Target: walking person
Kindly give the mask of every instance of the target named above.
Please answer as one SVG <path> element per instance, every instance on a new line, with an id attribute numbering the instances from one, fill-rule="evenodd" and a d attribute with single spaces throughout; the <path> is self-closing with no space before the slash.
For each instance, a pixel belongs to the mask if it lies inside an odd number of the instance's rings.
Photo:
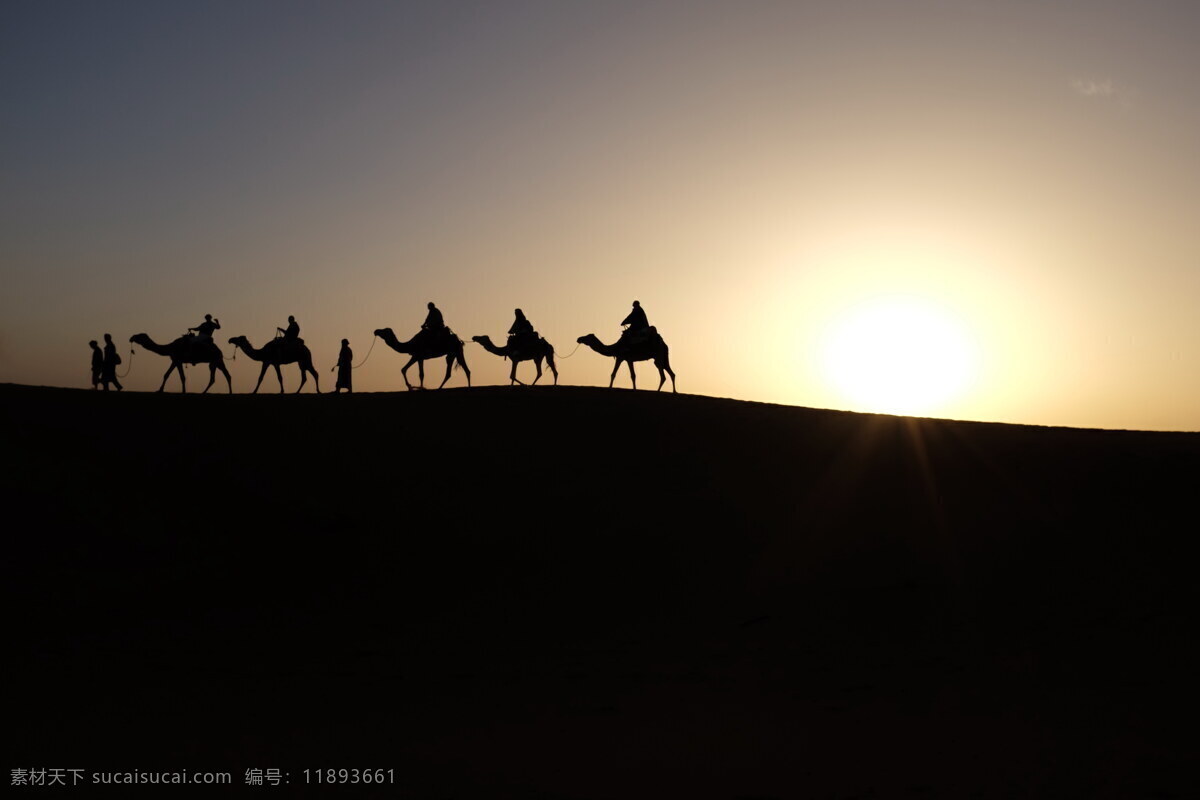
<path id="1" fill-rule="evenodd" d="M 98 345 L 97 340 L 92 340 L 88 343 L 92 351 L 91 366 L 91 381 L 93 390 L 98 390 L 100 385 L 104 367 L 104 354 Z"/>
<path id="2" fill-rule="evenodd" d="M 112 340 L 111 334 L 107 333 L 104 336 L 105 344 L 103 352 L 103 363 L 101 379 L 104 391 L 108 391 L 110 383 L 116 386 L 117 391 L 122 391 L 123 387 L 116 376 L 116 367 L 121 363 L 121 359 Z"/>
<path id="3" fill-rule="evenodd" d="M 337 373 L 337 378 L 335 388 L 335 393 L 340 393 L 343 388 L 347 390 L 348 393 L 352 393 L 352 369 L 353 353 L 346 338 L 341 341 L 341 347 L 336 365 Z"/>

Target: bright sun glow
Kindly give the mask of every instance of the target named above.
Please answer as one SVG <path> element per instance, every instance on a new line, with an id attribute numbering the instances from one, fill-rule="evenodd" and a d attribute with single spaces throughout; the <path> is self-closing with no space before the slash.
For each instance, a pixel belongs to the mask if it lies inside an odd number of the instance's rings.
<path id="1" fill-rule="evenodd" d="M 823 365 L 826 378 L 850 403 L 863 410 L 903 414 L 934 414 L 961 396 L 973 381 L 976 365 L 974 345 L 965 328 L 943 309 L 923 298 L 908 296 L 890 296 L 874 299 L 854 307 L 834 321 L 823 342 Z"/>

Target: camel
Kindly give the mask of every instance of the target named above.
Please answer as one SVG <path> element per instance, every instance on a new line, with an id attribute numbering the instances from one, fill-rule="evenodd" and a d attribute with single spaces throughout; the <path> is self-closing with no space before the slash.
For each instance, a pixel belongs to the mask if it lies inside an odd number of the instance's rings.
<path id="1" fill-rule="evenodd" d="M 589 347 L 601 355 L 612 357 L 617 361 L 609 381 L 612 389 L 614 380 L 622 362 L 627 362 L 634 390 L 636 388 L 636 376 L 634 368 L 634 361 L 652 360 L 659 371 L 660 381 L 657 391 L 661 389 L 666 380 L 664 372 L 670 375 L 672 382 L 672 392 L 676 392 L 675 383 L 675 374 L 670 368 L 668 354 L 669 350 L 667 344 L 656 332 L 652 332 L 650 339 L 626 344 L 619 340 L 612 345 L 606 345 L 593 334 L 582 336 L 576 341 Z"/>
<path id="2" fill-rule="evenodd" d="M 399 353 L 410 355 L 410 359 L 402 369 L 402 375 L 409 390 L 415 389 L 407 379 L 407 371 L 414 363 L 418 364 L 420 385 L 416 388 L 424 389 L 424 360 L 446 357 L 446 374 L 438 389 L 442 388 L 448 380 L 455 362 L 461 366 L 466 376 L 468 388 L 470 384 L 470 371 L 465 360 L 462 341 L 447 328 L 446 335 L 434 336 L 420 333 L 407 342 L 399 342 L 391 328 L 383 328 L 375 331 L 375 336 L 381 337 L 388 346 Z"/>
<path id="3" fill-rule="evenodd" d="M 226 378 L 230 394 L 232 390 L 230 374 L 224 364 L 224 357 L 219 347 L 210 339 L 203 339 L 189 335 L 180 337 L 165 346 L 154 342 L 146 333 L 140 333 L 130 337 L 130 342 L 138 344 L 150 352 L 169 357 L 172 363 L 164 375 L 158 393 L 164 391 L 165 384 L 172 371 L 177 370 L 181 381 L 182 392 L 186 393 L 186 381 L 184 365 L 205 363 L 209 365 L 210 373 L 210 380 L 204 391 L 205 394 L 214 383 L 216 371 L 220 370 Z"/>
<path id="4" fill-rule="evenodd" d="M 260 374 L 253 393 L 257 393 L 268 368 L 274 366 L 280 386 L 280 393 L 284 393 L 284 388 L 280 366 L 284 364 L 298 363 L 301 371 L 301 381 L 296 393 L 301 391 L 307 380 L 307 373 L 311 372 L 319 395 L 319 376 L 313 365 L 310 349 L 300 340 L 296 340 L 292 343 L 283 338 L 277 338 L 267 343 L 260 349 L 254 348 L 245 336 L 237 336 L 229 339 L 230 344 L 241 348 L 251 359 L 262 362 Z"/>
<path id="5" fill-rule="evenodd" d="M 524 384 L 516 378 L 516 370 L 519 362 L 529 360 L 534 362 L 536 370 L 536 376 L 531 385 L 535 385 L 542 376 L 542 362 L 544 358 L 554 377 L 554 384 L 557 385 L 558 374 L 554 360 L 554 348 L 543 338 L 539 338 L 534 342 L 525 343 L 515 347 L 510 343 L 503 347 L 496 347 L 487 335 L 471 337 L 473 341 L 479 344 L 490 353 L 510 359 L 512 363 L 512 368 L 510 374 L 510 383 Z"/>

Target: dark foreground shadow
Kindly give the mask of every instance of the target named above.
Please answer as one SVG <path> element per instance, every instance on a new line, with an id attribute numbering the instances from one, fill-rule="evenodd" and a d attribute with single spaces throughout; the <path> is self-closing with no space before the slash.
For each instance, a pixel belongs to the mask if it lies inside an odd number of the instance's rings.
<path id="1" fill-rule="evenodd" d="M 0 411 L 23 424 L 5 429 L 5 456 L 22 467 L 5 485 L 35 522 L 7 527 L 7 718 L 20 735 L 8 750 L 11 764 L 126 769 L 291 769 L 291 795 L 305 767 L 393 767 L 397 782 L 375 796 L 669 797 L 926 796 L 1179 796 L 1194 783 L 1187 698 L 1194 682 L 1195 540 L 1186 526 L 1200 469 L 1200 436 L 1023 428 L 853 415 L 691 397 L 573 388 L 250 399 L 237 396 L 217 406 L 192 397 L 0 387 Z M 512 431 L 549 429 L 569 433 L 526 441 Z"/>

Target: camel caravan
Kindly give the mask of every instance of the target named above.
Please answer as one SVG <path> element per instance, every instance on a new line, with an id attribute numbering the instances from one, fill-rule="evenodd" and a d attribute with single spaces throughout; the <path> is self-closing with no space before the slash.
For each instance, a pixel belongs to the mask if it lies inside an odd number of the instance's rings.
<path id="1" fill-rule="evenodd" d="M 472 376 L 464 354 L 465 343 L 446 325 L 440 310 L 429 301 L 426 318 L 418 332 L 407 341 L 400 341 L 391 328 L 378 328 L 373 334 L 396 352 L 409 356 L 401 371 L 407 390 L 424 389 L 424 361 L 445 358 L 446 372 L 438 388 L 445 386 L 455 368 L 461 367 L 469 388 Z M 669 347 L 649 321 L 639 302 L 634 300 L 632 312 L 622 321 L 623 331 L 613 345 L 604 344 L 594 333 L 579 337 L 576 342 L 615 360 L 608 388 L 612 388 L 621 364 L 627 364 L 634 390 L 636 386 L 635 361 L 652 361 L 661 379 L 656 391 L 661 390 L 669 374 L 675 392 L 675 375 L 669 364 Z M 163 392 L 172 372 L 178 372 L 182 392 L 186 392 L 185 365 L 207 364 L 210 378 L 204 393 L 214 385 L 218 371 L 225 376 L 228 390 L 232 394 L 232 383 L 222 348 L 215 342 L 215 332 L 221 328 L 220 321 L 207 314 L 204 321 L 168 344 L 159 344 L 143 332 L 130 337 L 130 342 L 171 360 L 157 392 Z M 297 393 L 302 390 L 311 374 L 316 390 L 320 394 L 319 376 L 314 366 L 311 352 L 299 334 L 300 328 L 295 318 L 289 315 L 287 327 L 277 328 L 277 336 L 258 349 L 243 335 L 234 336 L 227 341 L 250 358 L 262 365 L 253 393 L 257 393 L 269 368 L 274 367 L 281 394 L 284 390 L 282 365 L 298 364 L 301 378 Z M 542 362 L 551 370 L 555 386 L 559 380 L 554 347 L 533 328 L 521 309 L 517 309 L 504 346 L 497 346 L 487 334 L 470 337 L 488 352 L 511 361 L 510 385 L 526 385 L 516 377 L 519 363 L 532 360 L 537 373 L 530 385 L 535 385 L 543 376 Z M 352 391 L 351 370 L 355 368 L 348 340 L 343 339 L 336 368 L 338 375 L 335 391 Z M 419 383 L 414 386 L 408 379 L 408 370 L 416 363 Z"/>

